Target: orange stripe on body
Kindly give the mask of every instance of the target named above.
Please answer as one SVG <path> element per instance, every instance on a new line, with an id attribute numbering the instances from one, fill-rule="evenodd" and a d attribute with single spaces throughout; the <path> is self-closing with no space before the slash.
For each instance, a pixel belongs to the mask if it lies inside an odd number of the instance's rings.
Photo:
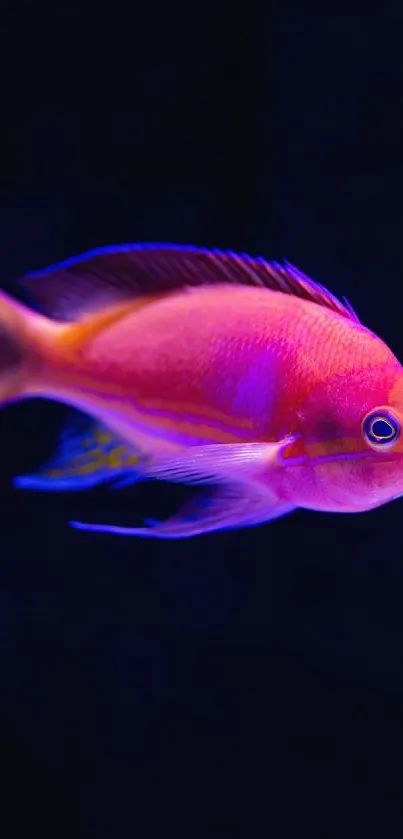
<path id="1" fill-rule="evenodd" d="M 85 355 L 86 347 L 107 328 L 164 296 L 159 295 L 115 306 L 73 324 L 56 324 L 57 329 L 43 351 L 46 357 L 46 374 L 50 395 L 82 394 L 89 401 L 107 410 L 117 410 L 129 420 L 149 428 L 179 434 L 191 439 L 198 438 L 209 441 L 234 443 L 249 440 L 273 442 L 266 437 L 260 438 L 255 436 L 253 421 L 247 417 L 237 417 L 236 421 L 229 415 L 218 410 L 211 404 L 199 404 L 192 402 L 143 398 L 138 393 L 124 390 L 119 382 L 97 376 L 92 373 Z M 42 381 L 38 386 L 38 392 L 44 391 Z"/>
<path id="2" fill-rule="evenodd" d="M 340 438 L 331 440 L 321 441 L 304 442 L 301 438 L 298 438 L 284 449 L 283 459 L 287 461 L 299 460 L 302 458 L 306 458 L 314 462 L 324 459 L 347 455 L 360 455 L 371 454 L 370 449 L 366 447 L 362 440 L 354 438 Z"/>

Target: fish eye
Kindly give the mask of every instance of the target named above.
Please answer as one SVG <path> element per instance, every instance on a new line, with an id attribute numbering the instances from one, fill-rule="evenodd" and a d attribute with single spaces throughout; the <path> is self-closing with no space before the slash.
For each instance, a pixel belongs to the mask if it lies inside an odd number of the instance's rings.
<path id="1" fill-rule="evenodd" d="M 363 434 L 366 441 L 371 447 L 377 450 L 390 448 L 395 444 L 400 436 L 401 430 L 400 424 L 396 417 L 388 410 L 381 409 L 370 413 L 364 418 L 362 426 Z"/>

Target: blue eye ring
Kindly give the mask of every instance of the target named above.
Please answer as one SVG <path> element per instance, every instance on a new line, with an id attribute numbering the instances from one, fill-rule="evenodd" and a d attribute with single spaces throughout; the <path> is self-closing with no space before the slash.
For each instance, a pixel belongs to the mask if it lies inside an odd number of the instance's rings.
<path id="1" fill-rule="evenodd" d="M 362 426 L 363 435 L 369 446 L 377 450 L 382 450 L 389 449 L 394 446 L 400 437 L 401 433 L 401 427 L 400 423 L 396 417 L 390 410 L 381 408 L 370 412 L 366 416 L 363 421 Z"/>

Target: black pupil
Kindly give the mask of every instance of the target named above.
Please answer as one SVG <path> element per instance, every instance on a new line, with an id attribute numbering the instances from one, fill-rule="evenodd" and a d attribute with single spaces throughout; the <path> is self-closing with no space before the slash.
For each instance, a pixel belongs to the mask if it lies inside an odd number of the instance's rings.
<path id="1" fill-rule="evenodd" d="M 372 424 L 371 429 L 373 436 L 379 441 L 389 441 L 395 437 L 396 431 L 389 421 L 381 418 L 375 420 Z"/>

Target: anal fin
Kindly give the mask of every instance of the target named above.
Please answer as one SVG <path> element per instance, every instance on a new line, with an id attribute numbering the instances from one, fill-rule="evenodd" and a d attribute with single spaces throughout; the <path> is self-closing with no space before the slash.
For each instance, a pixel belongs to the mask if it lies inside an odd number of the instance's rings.
<path id="1" fill-rule="evenodd" d="M 56 453 L 46 465 L 35 473 L 19 476 L 14 479 L 14 486 L 23 489 L 45 491 L 55 491 L 84 490 L 103 483 L 113 482 L 117 485 L 127 485 L 140 479 L 138 468 L 142 457 L 141 453 L 125 443 L 106 427 L 83 414 L 73 412 L 60 436 Z"/>

